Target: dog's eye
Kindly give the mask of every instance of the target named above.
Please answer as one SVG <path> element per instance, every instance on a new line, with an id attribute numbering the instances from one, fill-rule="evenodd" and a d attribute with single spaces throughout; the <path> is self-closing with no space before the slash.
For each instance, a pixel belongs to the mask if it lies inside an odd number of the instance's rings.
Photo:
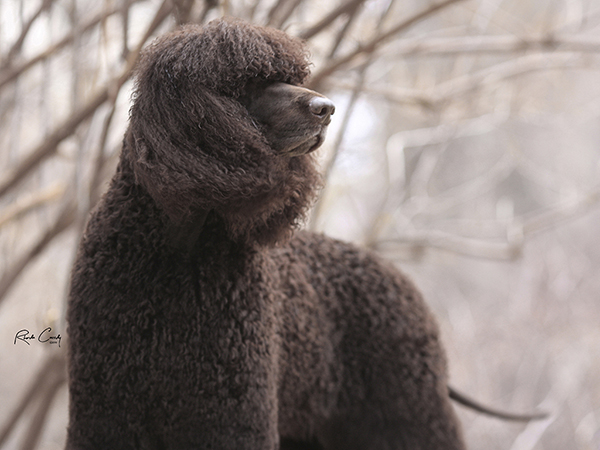
<path id="1" fill-rule="evenodd" d="M 274 84 L 274 82 L 260 78 L 255 78 L 248 80 L 241 94 L 237 99 L 244 107 L 249 108 L 257 98 L 260 98 L 268 87 Z"/>

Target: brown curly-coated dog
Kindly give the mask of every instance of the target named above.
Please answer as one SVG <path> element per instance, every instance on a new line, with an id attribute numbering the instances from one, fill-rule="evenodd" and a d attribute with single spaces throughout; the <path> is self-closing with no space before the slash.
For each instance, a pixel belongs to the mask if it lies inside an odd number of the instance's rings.
<path id="1" fill-rule="evenodd" d="M 397 269 L 368 252 L 321 235 L 295 231 L 321 184 L 312 153 L 322 142 L 334 105 L 322 95 L 300 87 L 309 74 L 304 44 L 279 31 L 257 27 L 235 20 L 219 20 L 202 27 L 188 26 L 156 40 L 145 52 L 138 67 L 131 117 L 118 169 L 103 200 L 90 218 L 73 271 L 68 316 L 70 340 L 70 417 L 67 450 L 199 449 L 265 450 L 281 448 L 447 450 L 464 449 L 461 433 L 447 395 L 445 359 L 436 324 L 417 290 Z"/>

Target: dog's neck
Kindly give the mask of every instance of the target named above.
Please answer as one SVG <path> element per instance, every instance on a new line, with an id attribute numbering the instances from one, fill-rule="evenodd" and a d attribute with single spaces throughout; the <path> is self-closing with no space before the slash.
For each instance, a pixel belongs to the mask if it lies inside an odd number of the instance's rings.
<path id="1" fill-rule="evenodd" d="M 204 210 L 194 212 L 182 225 L 176 225 L 171 222 L 168 223 L 167 228 L 167 237 L 174 248 L 182 253 L 186 256 L 189 256 L 193 251 L 203 230 L 207 218 L 210 211 Z"/>

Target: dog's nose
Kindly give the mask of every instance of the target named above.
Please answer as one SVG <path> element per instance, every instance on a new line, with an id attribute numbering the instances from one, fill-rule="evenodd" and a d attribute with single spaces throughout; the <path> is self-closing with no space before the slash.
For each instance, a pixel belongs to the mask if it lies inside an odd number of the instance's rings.
<path id="1" fill-rule="evenodd" d="M 324 121 L 328 119 L 335 111 L 335 107 L 332 101 L 325 97 L 315 97 L 309 101 L 309 108 L 312 113 L 317 116 Z"/>

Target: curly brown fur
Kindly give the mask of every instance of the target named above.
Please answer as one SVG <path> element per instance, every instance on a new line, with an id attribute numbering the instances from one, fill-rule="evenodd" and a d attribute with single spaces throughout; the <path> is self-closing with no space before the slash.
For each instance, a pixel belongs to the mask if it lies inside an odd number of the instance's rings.
<path id="1" fill-rule="evenodd" d="M 158 39 L 143 55 L 137 74 L 134 102 L 119 166 L 106 195 L 89 220 L 73 271 L 68 313 L 70 413 L 67 450 L 114 449 L 268 449 L 287 448 L 453 450 L 464 448 L 446 388 L 446 366 L 436 324 L 415 287 L 399 272 L 370 253 L 320 235 L 294 231 L 313 200 L 320 183 L 311 151 L 320 144 L 331 108 L 321 115 L 310 99 L 317 98 L 317 106 L 326 103 L 321 95 L 296 89 L 309 75 L 304 45 L 280 32 L 222 19 L 203 27 L 187 27 Z M 281 91 L 299 100 L 273 124 L 269 118 Z M 305 134 L 309 144 L 292 147 L 279 131 L 291 128 Z"/>
<path id="2" fill-rule="evenodd" d="M 145 53 L 139 65 L 128 139 L 131 164 L 139 184 L 143 185 L 176 225 L 184 224 L 196 210 L 216 210 L 234 237 L 244 237 L 247 241 L 271 242 L 289 236 L 290 225 L 304 215 L 320 183 L 311 156 L 294 159 L 275 158 L 265 138 L 254 125 L 246 109 L 237 101 L 249 80 L 260 79 L 299 85 L 305 80 L 309 73 L 305 47 L 278 30 L 243 26 L 238 22 L 224 20 L 212 22 L 200 31 L 191 25 L 156 40 Z M 203 159 L 202 164 L 197 160 L 200 151 Z"/>

